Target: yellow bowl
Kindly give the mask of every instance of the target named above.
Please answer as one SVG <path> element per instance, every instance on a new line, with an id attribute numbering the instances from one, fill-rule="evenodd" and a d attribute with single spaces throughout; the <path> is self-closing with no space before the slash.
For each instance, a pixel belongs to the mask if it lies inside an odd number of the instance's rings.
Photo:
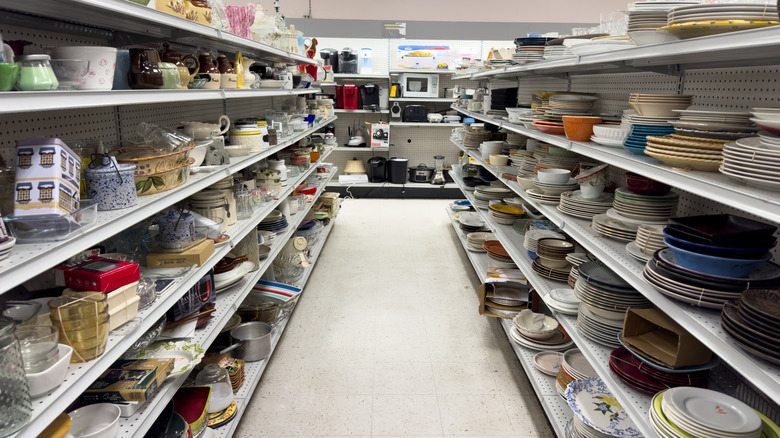
<path id="1" fill-rule="evenodd" d="M 162 153 L 143 144 L 136 145 L 119 149 L 116 152 L 117 161 L 122 164 L 132 164 L 136 165 L 135 174 L 136 178 L 143 176 L 148 176 L 161 173 L 179 168 L 189 161 L 189 153 L 196 145 L 191 142 L 190 146 L 182 150 L 169 153 Z"/>
<path id="2" fill-rule="evenodd" d="M 493 204 L 488 207 L 492 210 L 502 213 L 516 215 L 520 215 L 524 214 L 524 210 L 514 207 L 506 205 L 500 204 Z"/>

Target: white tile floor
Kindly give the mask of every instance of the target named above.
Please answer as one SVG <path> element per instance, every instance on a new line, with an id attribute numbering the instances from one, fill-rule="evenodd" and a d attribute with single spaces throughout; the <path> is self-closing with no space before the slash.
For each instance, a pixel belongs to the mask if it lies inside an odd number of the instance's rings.
<path id="1" fill-rule="evenodd" d="M 236 437 L 305 436 L 486 436 L 553 437 L 549 424 L 501 328 L 495 320 L 478 315 L 475 288 L 479 284 L 443 209 L 450 201 L 365 199 L 344 201 L 335 226 L 298 305 L 237 430 Z"/>

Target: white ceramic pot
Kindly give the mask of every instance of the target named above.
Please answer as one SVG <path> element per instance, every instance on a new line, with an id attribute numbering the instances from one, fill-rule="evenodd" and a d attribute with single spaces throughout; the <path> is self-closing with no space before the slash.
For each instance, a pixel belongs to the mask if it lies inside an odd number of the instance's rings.
<path id="1" fill-rule="evenodd" d="M 183 131 L 188 135 L 195 139 L 205 139 L 225 134 L 231 126 L 230 118 L 226 115 L 221 115 L 217 123 L 189 122 L 179 122 L 183 127 Z"/>
<path id="2" fill-rule="evenodd" d="M 53 57 L 57 59 L 84 59 L 89 60 L 89 72 L 84 82 L 77 87 L 81 90 L 111 90 L 113 86 L 117 55 L 117 49 L 112 47 L 96 46 L 65 46 L 52 49 Z"/>

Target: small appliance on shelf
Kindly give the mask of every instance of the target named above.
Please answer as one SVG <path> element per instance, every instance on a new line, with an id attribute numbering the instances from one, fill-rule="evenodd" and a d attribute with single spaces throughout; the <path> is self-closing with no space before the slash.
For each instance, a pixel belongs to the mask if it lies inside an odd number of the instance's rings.
<path id="1" fill-rule="evenodd" d="M 401 91 L 402 97 L 407 98 L 439 98 L 439 74 L 425 74 L 403 73 L 400 75 Z"/>

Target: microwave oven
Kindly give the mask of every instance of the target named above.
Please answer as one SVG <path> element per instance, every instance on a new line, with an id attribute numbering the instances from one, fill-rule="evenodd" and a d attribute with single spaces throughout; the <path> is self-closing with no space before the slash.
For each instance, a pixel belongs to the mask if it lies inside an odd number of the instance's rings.
<path id="1" fill-rule="evenodd" d="M 425 74 L 403 73 L 400 76 L 400 82 L 402 86 L 402 97 L 407 98 L 439 98 L 439 74 Z"/>

